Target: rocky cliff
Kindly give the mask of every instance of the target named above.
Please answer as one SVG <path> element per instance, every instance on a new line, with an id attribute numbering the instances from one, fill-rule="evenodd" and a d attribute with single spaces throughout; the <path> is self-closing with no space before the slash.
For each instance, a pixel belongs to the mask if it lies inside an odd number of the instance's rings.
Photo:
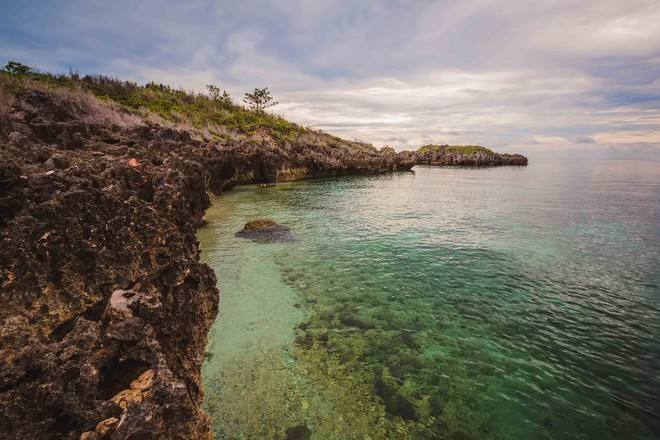
<path id="1" fill-rule="evenodd" d="M 208 330 L 216 315 L 219 295 L 211 268 L 199 263 L 199 248 L 194 234 L 209 203 L 209 194 L 239 184 L 345 174 L 370 174 L 412 168 L 413 158 L 301 129 L 284 138 L 266 130 L 212 134 L 197 127 L 185 126 L 107 99 L 99 99 L 81 85 L 61 87 L 45 81 L 0 75 L 0 439 L 78 439 L 209 438 L 209 420 L 199 407 L 203 396 L 200 374 Z"/>

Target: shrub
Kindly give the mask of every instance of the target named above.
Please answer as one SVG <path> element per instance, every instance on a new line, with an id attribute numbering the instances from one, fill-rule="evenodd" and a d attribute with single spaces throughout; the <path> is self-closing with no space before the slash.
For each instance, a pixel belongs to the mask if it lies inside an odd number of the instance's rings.
<path id="1" fill-rule="evenodd" d="M 34 72 L 31 67 L 15 61 L 10 61 L 4 66 L 4 71 L 14 75 L 26 75 Z"/>
<path id="2" fill-rule="evenodd" d="M 11 60 L 0 74 L 12 80 L 11 84 L 16 87 L 22 86 L 25 78 L 41 84 L 69 89 L 78 89 L 89 92 L 103 100 L 115 102 L 131 110 L 139 113 L 146 110 L 164 119 L 177 123 L 189 124 L 212 133 L 221 133 L 226 130 L 250 135 L 262 130 L 279 140 L 292 142 L 306 129 L 277 115 L 268 113 L 263 110 L 276 104 L 267 88 L 257 89 L 250 95 L 250 109 L 234 104 L 228 92 L 213 84 L 207 85 L 207 94 L 196 93 L 175 89 L 165 84 L 150 82 L 143 85 L 102 75 L 56 74 L 41 72 Z"/>
<path id="3" fill-rule="evenodd" d="M 206 87 L 212 100 L 217 102 L 224 106 L 228 106 L 232 105 L 232 101 L 229 94 L 225 89 L 221 92 L 219 87 L 210 83 Z"/>
<path id="4" fill-rule="evenodd" d="M 273 106 L 278 104 L 271 95 L 267 87 L 260 89 L 256 87 L 252 93 L 246 93 L 243 100 L 248 106 L 252 110 L 258 112 L 264 112 L 265 109 Z"/>

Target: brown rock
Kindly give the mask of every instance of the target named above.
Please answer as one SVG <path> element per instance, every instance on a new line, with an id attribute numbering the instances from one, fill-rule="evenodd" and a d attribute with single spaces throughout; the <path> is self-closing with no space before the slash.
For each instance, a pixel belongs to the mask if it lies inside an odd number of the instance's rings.
<path id="1" fill-rule="evenodd" d="M 97 424 L 95 428 L 95 432 L 102 436 L 104 436 L 114 429 L 119 422 L 119 419 L 115 417 L 111 417 L 102 421 Z"/>
<path id="2" fill-rule="evenodd" d="M 131 389 L 136 390 L 141 390 L 143 391 L 150 388 L 153 385 L 155 373 L 154 369 L 150 369 L 141 374 L 136 380 L 132 381 L 130 385 Z"/>
<path id="3" fill-rule="evenodd" d="M 278 224 L 272 219 L 265 218 L 263 219 L 258 219 L 247 222 L 242 230 L 238 231 L 234 236 L 245 238 L 247 238 L 260 243 L 294 241 L 295 237 L 291 230 L 288 226 Z"/>
<path id="4" fill-rule="evenodd" d="M 125 411 L 129 406 L 142 402 L 144 398 L 142 390 L 127 389 L 120 392 L 113 397 L 111 401 L 115 403 Z"/>
<path id="5" fill-rule="evenodd" d="M 264 218 L 262 219 L 257 219 L 249 221 L 245 224 L 243 229 L 249 231 L 258 231 L 268 229 L 273 227 L 278 224 L 273 220 L 268 218 Z"/>

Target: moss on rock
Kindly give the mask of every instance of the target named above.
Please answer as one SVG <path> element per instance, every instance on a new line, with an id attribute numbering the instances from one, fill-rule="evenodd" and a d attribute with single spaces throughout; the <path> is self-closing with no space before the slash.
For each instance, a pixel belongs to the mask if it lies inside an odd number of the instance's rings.
<path id="1" fill-rule="evenodd" d="M 247 222 L 244 226 L 243 230 L 248 231 L 260 231 L 278 226 L 278 225 L 274 220 L 267 218 L 263 218 L 261 219 L 255 219 Z"/>

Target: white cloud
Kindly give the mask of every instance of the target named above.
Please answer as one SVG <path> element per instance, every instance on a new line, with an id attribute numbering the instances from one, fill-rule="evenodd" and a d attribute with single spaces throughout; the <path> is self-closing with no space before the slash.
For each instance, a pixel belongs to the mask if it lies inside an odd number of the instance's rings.
<path id="1" fill-rule="evenodd" d="M 656 131 L 626 131 L 622 132 L 613 132 L 597 133 L 593 135 L 595 141 L 600 144 L 615 144 L 619 145 L 626 144 L 651 144 L 656 146 L 660 146 L 660 132 Z"/>
<path id="2" fill-rule="evenodd" d="M 417 2 L 401 0 L 363 2 L 306 0 L 206 1 L 163 4 L 148 0 L 137 5 L 123 0 L 102 4 L 80 0 L 37 11 L 19 3 L 3 10 L 0 51 L 47 69 L 66 71 L 67 66 L 144 81 L 153 80 L 202 92 L 207 83 L 221 84 L 237 101 L 250 88 L 269 86 L 281 104 L 274 109 L 290 119 L 351 138 L 408 149 L 427 142 L 481 143 L 501 150 L 571 148 L 591 148 L 632 145 L 660 152 L 656 136 L 660 131 L 660 9 L 656 0 L 540 0 L 533 2 L 494 2 L 490 0 Z"/>
<path id="3" fill-rule="evenodd" d="M 581 1 L 547 2 L 539 15 L 543 18 L 543 25 L 530 30 L 529 36 L 534 44 L 547 49 L 570 53 L 584 54 L 588 56 L 621 54 L 626 55 L 652 55 L 660 49 L 660 9 L 656 2 L 629 0 L 624 2 L 618 1 Z"/>

